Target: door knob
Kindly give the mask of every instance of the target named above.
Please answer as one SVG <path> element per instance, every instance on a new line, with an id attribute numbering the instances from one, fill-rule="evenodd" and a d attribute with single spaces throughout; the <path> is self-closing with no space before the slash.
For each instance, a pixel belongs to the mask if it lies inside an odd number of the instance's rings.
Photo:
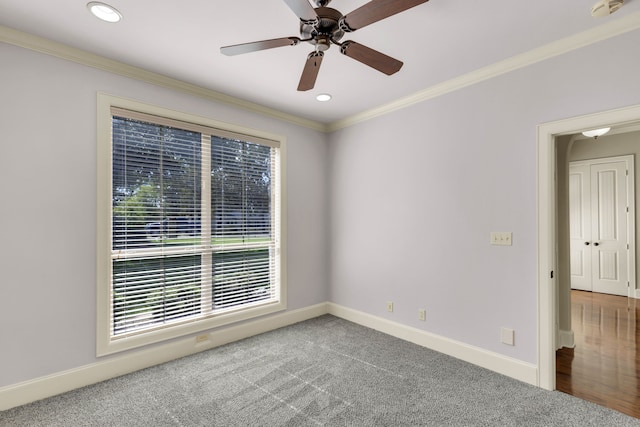
<path id="1" fill-rule="evenodd" d="M 594 246 L 599 246 L 599 243 L 598 242 L 594 242 Z"/>
<path id="2" fill-rule="evenodd" d="M 584 244 L 588 246 L 589 244 L 590 246 L 590 242 L 585 242 Z"/>

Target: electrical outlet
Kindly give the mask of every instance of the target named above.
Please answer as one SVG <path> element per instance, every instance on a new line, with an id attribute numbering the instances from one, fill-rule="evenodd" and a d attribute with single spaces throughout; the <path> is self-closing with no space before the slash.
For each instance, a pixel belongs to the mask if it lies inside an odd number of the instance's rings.
<path id="1" fill-rule="evenodd" d="M 490 243 L 493 245 L 502 245 L 511 246 L 512 244 L 512 232 L 491 232 L 490 239 Z"/>
<path id="2" fill-rule="evenodd" d="M 421 321 L 426 321 L 426 310 L 424 309 L 420 309 L 418 315 L 418 319 Z"/>
<path id="3" fill-rule="evenodd" d="M 507 345 L 514 346 L 514 339 L 515 331 L 512 329 L 503 327 L 502 329 L 501 327 L 501 341 L 502 343 Z"/>
<path id="4" fill-rule="evenodd" d="M 393 302 L 389 302 L 391 301 L 387 302 L 387 311 L 389 312 L 393 312 Z"/>
<path id="5" fill-rule="evenodd" d="M 207 334 L 202 334 L 197 336 L 196 336 L 195 340 L 196 344 L 199 344 L 204 343 L 209 341 L 209 335 Z"/>

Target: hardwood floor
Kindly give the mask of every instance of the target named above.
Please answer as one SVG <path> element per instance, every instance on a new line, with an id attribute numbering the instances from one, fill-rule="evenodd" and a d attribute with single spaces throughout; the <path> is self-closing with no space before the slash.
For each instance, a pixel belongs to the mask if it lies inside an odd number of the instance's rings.
<path id="1" fill-rule="evenodd" d="M 571 290 L 572 305 L 572 327 L 575 337 L 575 349 L 564 348 L 556 352 L 556 389 L 575 396 L 619 411 L 640 419 L 640 300 L 618 296 Z"/>

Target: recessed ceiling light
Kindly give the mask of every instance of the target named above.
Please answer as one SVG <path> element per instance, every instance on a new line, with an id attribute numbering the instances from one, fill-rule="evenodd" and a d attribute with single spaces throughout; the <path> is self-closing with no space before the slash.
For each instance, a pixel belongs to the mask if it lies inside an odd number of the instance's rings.
<path id="1" fill-rule="evenodd" d="M 111 6 L 107 4 L 99 2 L 91 2 L 87 4 L 87 7 L 92 14 L 98 18 L 102 20 L 107 22 L 114 23 L 119 22 L 122 18 L 122 14 L 117 10 Z"/>
<path id="2" fill-rule="evenodd" d="M 332 99 L 332 96 L 329 94 L 324 94 L 324 93 L 316 96 L 316 99 L 321 102 L 326 102 Z"/>

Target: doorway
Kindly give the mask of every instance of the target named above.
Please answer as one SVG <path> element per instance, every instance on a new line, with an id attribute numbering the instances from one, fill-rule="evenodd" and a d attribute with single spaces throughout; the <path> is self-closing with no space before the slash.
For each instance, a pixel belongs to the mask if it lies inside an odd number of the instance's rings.
<path id="1" fill-rule="evenodd" d="M 550 390 L 556 390 L 556 365 L 555 356 L 560 334 L 559 325 L 559 308 L 560 290 L 557 278 L 559 271 L 563 266 L 559 264 L 557 251 L 558 245 L 557 191 L 555 178 L 558 154 L 557 149 L 557 138 L 566 135 L 577 134 L 583 130 L 611 126 L 618 128 L 640 124 L 640 105 L 626 108 L 542 124 L 538 128 L 538 271 L 538 386 Z M 639 296 L 634 286 L 635 297 Z M 570 289 L 566 289 L 566 293 L 570 295 Z M 566 263 L 563 268 L 568 269 Z"/>

